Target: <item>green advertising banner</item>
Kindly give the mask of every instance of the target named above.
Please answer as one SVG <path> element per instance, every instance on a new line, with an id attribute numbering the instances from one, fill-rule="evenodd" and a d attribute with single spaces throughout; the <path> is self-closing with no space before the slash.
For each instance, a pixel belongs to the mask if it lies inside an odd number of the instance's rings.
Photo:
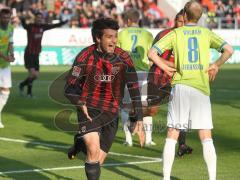
<path id="1" fill-rule="evenodd" d="M 56 47 L 46 46 L 48 47 L 43 47 L 42 51 L 40 55 L 40 64 L 43 65 L 68 65 L 72 64 L 76 56 L 84 47 L 75 47 L 77 46 L 71 47 Z M 18 46 L 14 48 L 15 62 L 11 64 L 14 65 L 23 65 L 24 63 L 24 51 L 25 47 L 21 46 Z M 234 46 L 235 51 L 233 55 L 229 61 L 226 62 L 228 63 L 240 63 L 240 46 Z M 211 53 L 211 62 L 215 61 L 219 56 L 221 54 L 214 50 L 212 50 Z"/>

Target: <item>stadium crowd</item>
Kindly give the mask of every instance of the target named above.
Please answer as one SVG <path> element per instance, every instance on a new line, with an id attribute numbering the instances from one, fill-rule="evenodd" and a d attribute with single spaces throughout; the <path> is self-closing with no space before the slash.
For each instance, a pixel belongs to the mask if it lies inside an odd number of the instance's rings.
<path id="1" fill-rule="evenodd" d="M 4 3 L 13 9 L 14 9 L 16 15 L 14 21 L 18 26 L 19 22 L 19 18 L 24 17 L 28 22 L 32 22 L 34 18 L 34 14 L 39 11 L 43 13 L 46 22 L 51 23 L 56 20 L 63 20 L 61 21 L 69 20 L 69 26 L 73 28 L 78 27 L 84 28 L 91 27 L 93 20 L 99 17 L 111 17 L 116 20 L 118 20 L 120 26 L 123 26 L 123 20 L 122 13 L 128 9 L 134 7 L 141 10 L 142 22 L 142 26 L 153 28 L 165 28 L 171 26 L 169 19 L 165 17 L 161 10 L 157 6 L 155 1 L 149 0 L 85 0 L 87 1 L 79 0 L 55 0 L 54 2 L 39 0 L 9 0 Z"/>
<path id="2" fill-rule="evenodd" d="M 14 17 L 13 21 L 16 26 L 20 25 L 20 18 L 24 17 L 28 23 L 33 22 L 35 12 L 42 12 L 46 22 L 51 23 L 61 20 L 67 20 L 70 22 L 66 25 L 73 28 L 77 27 L 84 28 L 91 27 L 93 20 L 99 17 L 111 17 L 119 22 L 121 28 L 123 25 L 123 12 L 134 7 L 140 10 L 141 14 L 141 26 L 152 28 L 165 28 L 172 27 L 173 23 L 162 11 L 157 5 L 157 0 L 84 0 L 56 0 L 52 1 L 46 0 L 0 0 L 0 7 L 6 5 L 12 8 Z M 205 7 L 205 11 L 204 15 L 206 24 L 209 28 L 222 28 L 231 29 L 240 27 L 240 0 L 201 0 L 202 5 Z"/>
<path id="3" fill-rule="evenodd" d="M 223 28 L 227 29 L 240 28 L 240 1 L 238 0 L 203 0 L 201 1 L 205 9 L 206 23 L 209 28 Z"/>

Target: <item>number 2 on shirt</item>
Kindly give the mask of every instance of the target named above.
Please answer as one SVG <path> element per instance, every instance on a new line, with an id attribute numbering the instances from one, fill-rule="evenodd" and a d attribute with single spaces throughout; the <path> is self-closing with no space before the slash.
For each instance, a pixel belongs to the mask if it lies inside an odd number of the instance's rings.
<path id="1" fill-rule="evenodd" d="M 188 59 L 190 63 L 194 63 L 198 61 L 198 41 L 196 37 L 192 37 L 188 39 Z"/>
<path id="2" fill-rule="evenodd" d="M 131 37 L 132 43 L 133 41 L 131 51 L 132 53 L 136 53 L 137 51 L 136 45 L 137 43 L 137 35 L 132 35 Z"/>

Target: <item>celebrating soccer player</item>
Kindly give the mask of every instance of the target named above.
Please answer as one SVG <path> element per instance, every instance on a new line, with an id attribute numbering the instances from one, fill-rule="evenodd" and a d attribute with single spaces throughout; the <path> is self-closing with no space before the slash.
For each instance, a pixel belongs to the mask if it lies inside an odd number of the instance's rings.
<path id="1" fill-rule="evenodd" d="M 19 84 L 19 90 L 21 95 L 23 95 L 24 87 L 27 86 L 27 97 L 33 97 L 32 90 L 32 85 L 33 81 L 37 79 L 39 75 L 39 55 L 41 51 L 42 48 L 41 43 L 44 31 L 59 27 L 67 23 L 67 21 L 61 22 L 57 24 L 45 24 L 44 21 L 42 13 L 38 12 L 35 17 L 35 23 L 31 24 L 26 24 L 24 19 L 21 19 L 23 28 L 26 29 L 27 33 L 27 45 L 25 49 L 24 58 L 25 67 L 28 71 L 29 74 L 27 78 Z"/>
<path id="2" fill-rule="evenodd" d="M 142 146 L 144 142 L 144 134 L 142 122 L 142 108 L 139 89 L 136 72 L 132 61 L 128 53 L 116 46 L 117 42 L 117 36 L 119 27 L 117 22 L 109 18 L 102 18 L 94 21 L 92 29 L 92 36 L 95 44 L 92 45 L 82 50 L 76 58 L 67 78 L 65 90 L 66 95 L 71 102 L 77 107 L 79 126 L 79 133 L 75 136 L 74 145 L 69 149 L 68 156 L 71 160 L 80 151 L 84 152 L 87 156 L 85 166 L 85 170 L 88 180 L 98 180 L 100 176 L 100 166 L 104 161 L 111 147 L 117 131 L 119 107 L 123 97 L 125 84 L 127 85 L 134 107 L 135 112 L 137 115 L 137 123 L 134 132 L 140 134 Z"/>
<path id="3" fill-rule="evenodd" d="M 168 129 L 166 141 L 163 152 L 163 172 L 165 180 L 170 180 L 170 176 L 175 154 L 175 146 L 181 129 L 198 129 L 201 142 L 202 142 L 204 159 L 207 165 L 210 180 L 216 180 L 216 161 L 217 161 L 215 149 L 212 138 L 211 131 L 213 127 L 212 120 L 210 98 L 209 99 L 210 92 L 209 81 L 213 81 L 215 78 L 221 65 L 225 63 L 230 58 L 233 53 L 233 48 L 213 32 L 206 28 L 198 26 L 197 23 L 202 14 L 202 6 L 196 1 L 191 0 L 184 6 L 184 18 L 185 26 L 175 29 L 169 33 L 152 47 L 148 54 L 149 58 L 152 59 L 155 64 L 166 72 L 169 76 L 173 76 L 172 85 L 172 98 L 169 103 L 167 121 Z M 162 54 L 166 50 L 173 50 L 175 63 L 172 65 L 166 63 L 164 59 L 158 56 L 158 54 Z M 213 63 L 209 65 L 210 61 L 210 48 L 214 48 L 223 54 Z"/>

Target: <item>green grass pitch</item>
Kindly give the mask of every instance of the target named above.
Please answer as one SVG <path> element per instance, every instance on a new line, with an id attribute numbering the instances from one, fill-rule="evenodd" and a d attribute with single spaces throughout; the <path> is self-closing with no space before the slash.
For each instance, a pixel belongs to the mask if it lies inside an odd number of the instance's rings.
<path id="1" fill-rule="evenodd" d="M 85 179 L 84 164 L 84 158 L 81 154 L 76 160 L 68 160 L 66 154 L 67 149 L 72 143 L 73 133 L 65 132 L 59 130 L 55 127 L 53 119 L 57 112 L 67 107 L 59 104 L 49 99 L 48 92 L 48 86 L 56 77 L 69 68 L 66 66 L 42 66 L 41 71 L 40 78 L 35 82 L 33 91 L 36 97 L 35 99 L 30 99 L 19 96 L 18 92 L 17 85 L 27 74 L 25 70 L 22 66 L 12 67 L 13 77 L 13 86 L 10 98 L 3 111 L 2 117 L 5 128 L 0 130 L 0 179 Z M 236 180 L 240 179 L 240 115 L 240 64 L 236 65 L 224 65 L 219 73 L 216 81 L 211 85 L 212 93 L 211 97 L 213 114 L 214 129 L 213 133 L 218 159 L 217 178 L 220 180 Z M 159 162 L 162 152 L 166 131 L 164 128 L 166 121 L 166 104 L 154 119 L 155 125 L 158 124 L 153 137 L 158 146 L 144 148 L 142 149 L 138 147 L 137 138 L 134 138 L 134 147 L 126 147 L 122 145 L 124 137 L 120 122 L 119 130 L 117 136 L 111 149 L 111 153 L 106 160 L 105 165 L 102 169 L 101 179 L 105 180 L 112 179 L 120 180 L 133 179 L 146 179 L 157 180 L 162 179 L 162 162 Z M 176 158 L 174 164 L 172 174 L 172 179 L 197 180 L 208 179 L 207 170 L 202 155 L 202 148 L 196 131 L 191 131 L 187 137 L 187 143 L 194 148 L 193 155 L 188 155 L 183 158 Z"/>

